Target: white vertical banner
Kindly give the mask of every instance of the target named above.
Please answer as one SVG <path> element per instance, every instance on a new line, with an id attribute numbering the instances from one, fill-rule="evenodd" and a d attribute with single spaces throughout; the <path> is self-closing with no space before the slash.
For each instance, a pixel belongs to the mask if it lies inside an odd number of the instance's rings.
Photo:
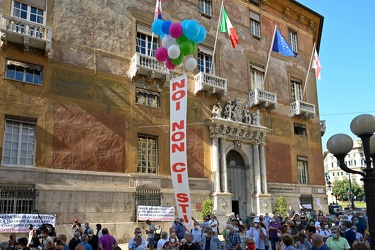
<path id="1" fill-rule="evenodd" d="M 189 229 L 192 219 L 192 212 L 190 200 L 190 193 L 188 177 L 187 159 L 186 132 L 187 101 L 187 82 L 188 84 L 187 74 L 170 80 L 170 160 L 171 176 L 173 185 L 177 211 L 179 218 L 183 218 L 186 224 L 187 229 Z"/>

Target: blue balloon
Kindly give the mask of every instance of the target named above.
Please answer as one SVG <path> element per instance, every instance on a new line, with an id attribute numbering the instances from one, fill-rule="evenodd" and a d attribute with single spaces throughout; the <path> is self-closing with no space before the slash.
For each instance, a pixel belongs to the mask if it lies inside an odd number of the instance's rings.
<path id="1" fill-rule="evenodd" d="M 161 27 L 162 32 L 165 34 L 169 35 L 169 29 L 172 24 L 173 23 L 169 20 L 165 20 L 167 21 L 164 21 Z"/>
<path id="2" fill-rule="evenodd" d="M 199 27 L 199 32 L 197 36 L 192 40 L 197 43 L 201 43 L 205 40 L 207 33 L 206 34 L 206 29 L 202 26 Z"/>
<path id="3" fill-rule="evenodd" d="M 184 33 L 187 38 L 191 40 L 192 40 L 198 35 L 199 31 L 199 25 L 197 21 L 193 20 L 192 20 L 186 25 L 186 29 Z"/>
<path id="4" fill-rule="evenodd" d="M 186 29 L 187 24 L 192 20 L 185 20 L 181 22 L 181 26 L 183 27 L 184 32 L 185 32 L 187 28 Z"/>
<path id="5" fill-rule="evenodd" d="M 151 28 L 152 28 L 152 32 L 157 35 L 161 35 L 163 34 L 162 27 L 163 21 L 160 19 L 155 19 L 157 20 L 153 21 Z"/>
<path id="6" fill-rule="evenodd" d="M 164 33 L 159 36 L 162 40 L 164 38 L 165 34 Z"/>

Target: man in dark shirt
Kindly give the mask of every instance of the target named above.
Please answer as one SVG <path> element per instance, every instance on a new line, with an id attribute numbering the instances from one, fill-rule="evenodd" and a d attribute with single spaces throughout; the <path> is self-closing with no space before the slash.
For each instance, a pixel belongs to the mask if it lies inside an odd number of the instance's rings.
<path id="1" fill-rule="evenodd" d="M 344 237 L 348 242 L 351 248 L 352 248 L 353 243 L 356 243 L 356 235 L 352 229 L 351 231 L 351 225 L 352 225 L 350 221 L 344 221 L 342 225 L 343 225 L 344 235 Z"/>
<path id="2" fill-rule="evenodd" d="M 75 231 L 74 233 L 74 237 L 70 240 L 69 245 L 69 249 L 71 250 L 75 250 L 76 246 L 82 241 L 78 238 L 80 238 L 80 233 L 79 231 Z"/>

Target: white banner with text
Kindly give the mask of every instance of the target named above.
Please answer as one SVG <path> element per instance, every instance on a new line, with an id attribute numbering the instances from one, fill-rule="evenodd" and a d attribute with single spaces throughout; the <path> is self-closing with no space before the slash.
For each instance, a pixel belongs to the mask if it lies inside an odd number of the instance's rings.
<path id="1" fill-rule="evenodd" d="M 173 207 L 150 206 L 149 206 L 138 206 L 137 215 L 137 219 L 143 221 L 147 220 L 154 221 L 174 221 L 175 219 L 175 208 Z"/>
<path id="2" fill-rule="evenodd" d="M 188 177 L 187 159 L 186 132 L 187 101 L 187 82 L 188 84 L 187 74 L 170 80 L 170 160 L 171 176 L 174 190 L 174 194 L 176 202 L 176 206 L 179 218 L 183 218 L 186 224 L 187 229 L 189 229 L 192 219 L 192 211 L 190 199 L 190 193 Z"/>
<path id="3" fill-rule="evenodd" d="M 39 228 L 42 224 L 50 224 L 54 226 L 55 226 L 56 222 L 56 217 L 52 215 L 48 214 L 39 214 L 41 215 L 35 214 L 0 214 L 0 233 L 12 232 L 16 233 L 21 232 L 29 232 L 28 225 L 32 224 L 34 228 L 35 229 Z"/>

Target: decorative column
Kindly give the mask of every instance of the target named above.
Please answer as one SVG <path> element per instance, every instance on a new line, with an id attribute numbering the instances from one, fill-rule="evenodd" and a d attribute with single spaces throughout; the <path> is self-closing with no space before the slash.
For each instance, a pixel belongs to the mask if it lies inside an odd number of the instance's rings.
<path id="1" fill-rule="evenodd" d="M 223 192 L 228 193 L 228 189 L 227 172 L 227 164 L 226 160 L 225 143 L 225 138 L 221 137 L 220 139 L 219 137 L 220 147 L 220 158 L 221 180 L 221 188 Z"/>
<path id="2" fill-rule="evenodd" d="M 267 188 L 267 178 L 266 167 L 265 150 L 265 144 L 263 143 L 261 143 L 259 147 L 260 166 L 260 170 L 261 186 L 261 190 L 263 194 L 267 194 L 268 193 Z"/>
<path id="3" fill-rule="evenodd" d="M 213 191 L 217 193 L 217 192 L 221 192 L 220 183 L 220 176 L 219 157 L 219 150 L 218 139 L 216 136 L 211 138 L 211 148 L 212 156 L 211 154 L 212 163 L 213 187 Z"/>
<path id="4" fill-rule="evenodd" d="M 255 183 L 255 194 L 260 194 L 261 192 L 261 182 L 260 167 L 259 150 L 259 146 L 260 145 L 257 144 L 253 145 L 253 159 Z"/>

